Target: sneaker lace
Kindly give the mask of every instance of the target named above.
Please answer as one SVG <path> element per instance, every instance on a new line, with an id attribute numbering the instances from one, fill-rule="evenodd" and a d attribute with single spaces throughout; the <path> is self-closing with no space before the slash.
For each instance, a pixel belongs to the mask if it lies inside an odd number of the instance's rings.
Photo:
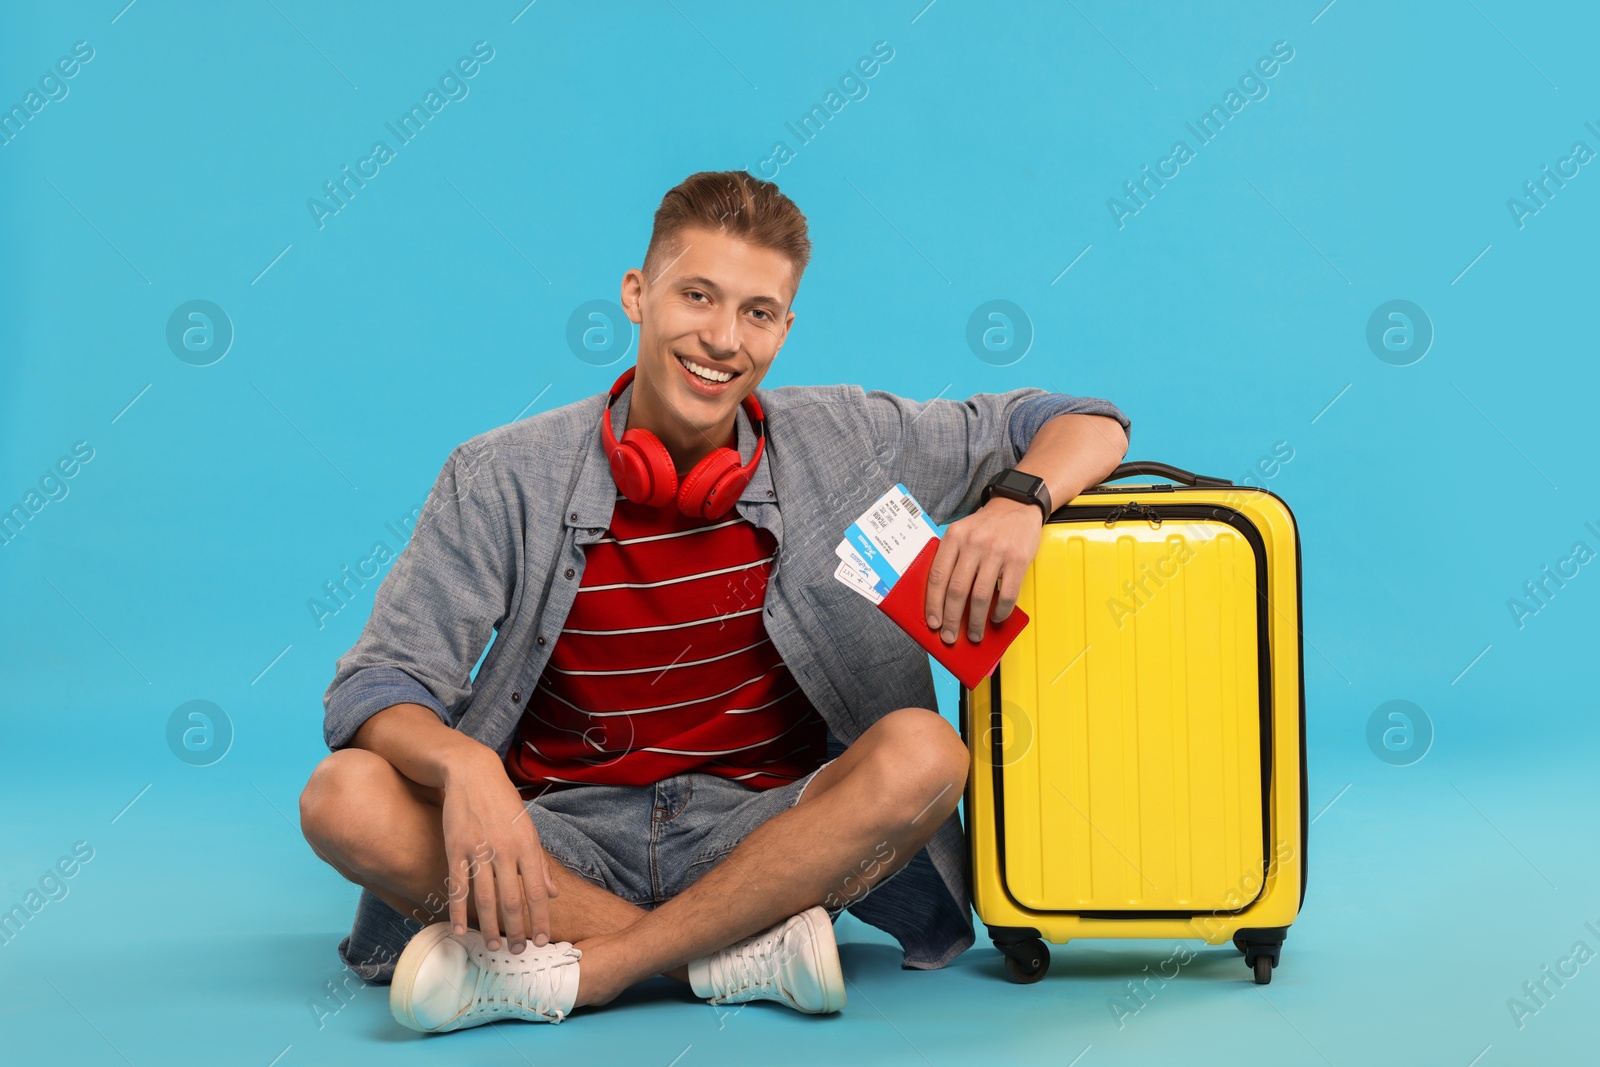
<path id="1" fill-rule="evenodd" d="M 775 988 L 778 969 L 772 965 L 773 951 L 780 939 L 780 935 L 772 934 L 730 948 L 720 962 L 719 984 L 724 990 L 718 1001 L 751 991 Z"/>
<path id="2" fill-rule="evenodd" d="M 478 1013 L 488 1006 L 513 1006 L 561 1021 L 567 1014 L 558 1008 L 540 1006 L 541 990 L 547 994 L 555 989 L 554 983 L 538 981 L 541 975 L 545 975 L 579 955 L 574 949 L 567 949 L 558 954 L 543 955 L 515 970 L 503 970 L 480 966 L 474 982 L 472 1013 Z"/>

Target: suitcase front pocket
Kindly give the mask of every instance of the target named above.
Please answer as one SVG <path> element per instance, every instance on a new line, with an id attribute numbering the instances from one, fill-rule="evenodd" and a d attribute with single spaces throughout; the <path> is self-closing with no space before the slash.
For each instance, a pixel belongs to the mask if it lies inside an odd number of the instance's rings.
<path id="1" fill-rule="evenodd" d="M 995 827 L 1003 883 L 1015 902 L 1031 910 L 1132 918 L 1240 910 L 1259 894 L 1267 855 L 1271 696 L 1265 547 L 1255 526 L 1236 510 L 1212 505 L 1073 507 L 1067 517 L 1046 524 L 1042 546 L 1018 602 L 1033 618 L 989 683 Z"/>

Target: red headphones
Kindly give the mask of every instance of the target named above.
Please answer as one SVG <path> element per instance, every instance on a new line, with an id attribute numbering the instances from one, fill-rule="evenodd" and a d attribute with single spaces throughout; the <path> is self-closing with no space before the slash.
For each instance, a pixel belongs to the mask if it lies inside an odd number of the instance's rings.
<path id="1" fill-rule="evenodd" d="M 765 439 L 764 414 L 753 392 L 741 402 L 758 435 L 752 460 L 744 466 L 736 448 L 719 447 L 696 464 L 679 485 L 671 453 L 651 431 L 636 428 L 627 430 L 619 444 L 612 428 L 611 407 L 635 375 L 637 367 L 629 367 L 612 386 L 602 420 L 601 433 L 614 480 L 629 501 L 660 507 L 674 500 L 680 512 L 691 517 L 714 519 L 726 513 L 749 483 L 762 456 Z"/>

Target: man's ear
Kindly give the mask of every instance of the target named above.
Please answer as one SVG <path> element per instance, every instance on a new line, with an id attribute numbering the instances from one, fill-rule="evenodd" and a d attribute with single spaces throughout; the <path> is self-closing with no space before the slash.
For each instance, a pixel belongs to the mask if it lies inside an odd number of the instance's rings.
<path id="1" fill-rule="evenodd" d="M 781 348 L 786 341 L 787 337 L 795 319 L 795 313 L 791 310 L 788 311 L 784 322 L 783 333 L 780 339 L 778 348 L 781 352 Z"/>
<path id="2" fill-rule="evenodd" d="M 624 273 L 621 286 L 621 305 L 628 318 L 636 325 L 642 323 L 642 308 L 641 304 L 645 278 L 641 269 L 633 268 Z"/>

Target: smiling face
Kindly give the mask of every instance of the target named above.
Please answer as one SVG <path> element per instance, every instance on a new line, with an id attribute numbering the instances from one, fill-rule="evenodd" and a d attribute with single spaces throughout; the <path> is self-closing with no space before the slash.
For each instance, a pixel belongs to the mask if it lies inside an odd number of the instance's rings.
<path id="1" fill-rule="evenodd" d="M 790 307 L 795 291 L 794 265 L 784 254 L 714 230 L 690 226 L 679 231 L 673 249 L 656 276 L 648 279 L 640 269 L 631 269 L 623 276 L 621 304 L 631 320 L 640 326 L 639 355 L 626 428 L 644 428 L 655 434 L 670 451 L 680 476 L 715 448 L 732 444 L 736 413 L 741 401 L 760 383 L 781 348 L 795 317 Z"/>

